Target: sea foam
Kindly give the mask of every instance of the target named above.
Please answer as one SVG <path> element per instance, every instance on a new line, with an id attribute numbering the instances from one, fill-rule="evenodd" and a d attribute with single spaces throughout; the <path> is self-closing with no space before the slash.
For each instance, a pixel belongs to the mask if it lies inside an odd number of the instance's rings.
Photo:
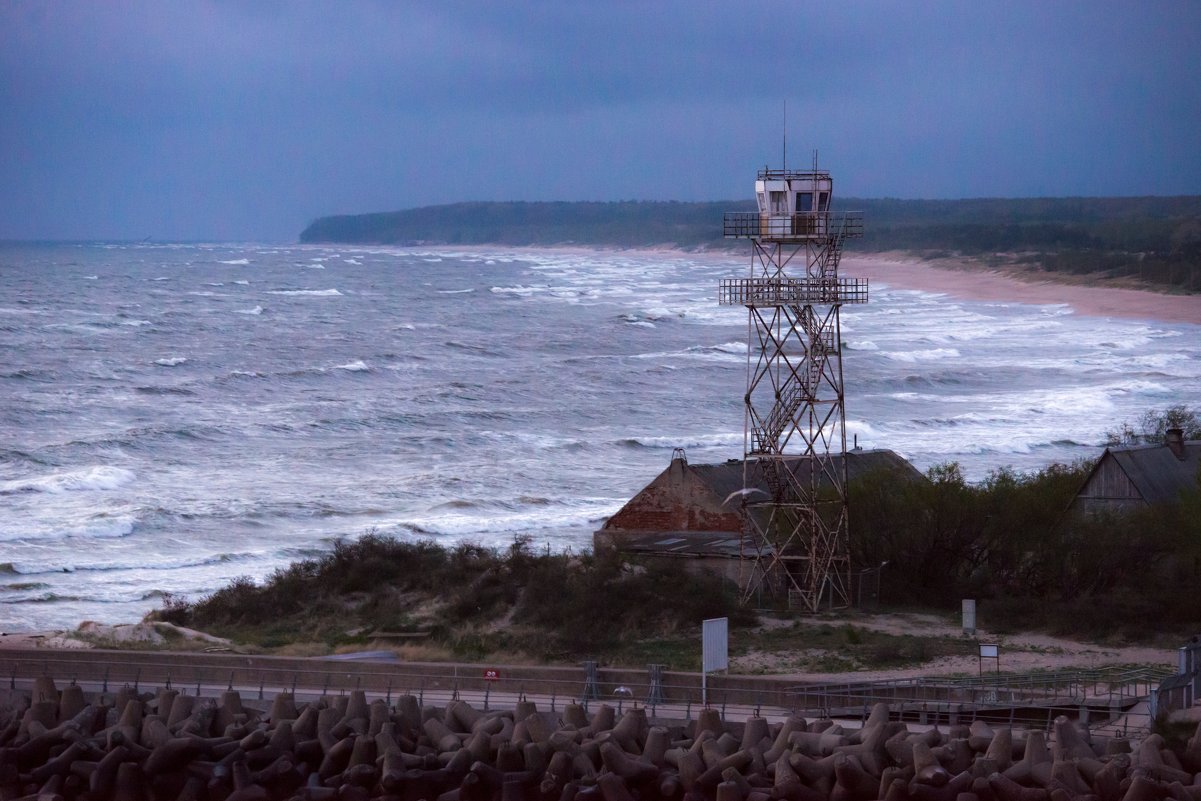
<path id="1" fill-rule="evenodd" d="M 96 466 L 0 482 L 0 495 L 24 492 L 37 492 L 56 493 L 114 490 L 132 483 L 136 477 L 135 473 L 127 469 L 110 466 Z"/>

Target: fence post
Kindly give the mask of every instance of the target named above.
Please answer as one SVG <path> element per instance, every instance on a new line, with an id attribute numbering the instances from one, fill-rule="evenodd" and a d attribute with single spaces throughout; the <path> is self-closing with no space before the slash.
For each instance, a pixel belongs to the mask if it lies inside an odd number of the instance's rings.
<path id="1" fill-rule="evenodd" d="M 648 667 L 650 685 L 646 702 L 649 705 L 656 705 L 664 702 L 663 689 L 663 673 L 666 666 L 662 664 L 650 664 Z"/>
<path id="2" fill-rule="evenodd" d="M 597 661 L 585 661 L 583 665 L 585 669 L 585 677 L 584 698 L 588 700 L 599 700 L 600 696 L 597 677 Z"/>

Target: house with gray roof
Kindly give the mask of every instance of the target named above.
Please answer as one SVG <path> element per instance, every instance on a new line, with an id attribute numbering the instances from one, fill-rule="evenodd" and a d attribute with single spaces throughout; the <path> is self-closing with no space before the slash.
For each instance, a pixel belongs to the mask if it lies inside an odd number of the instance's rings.
<path id="1" fill-rule="evenodd" d="M 1184 440 L 1182 428 L 1168 429 L 1163 443 L 1132 446 L 1114 446 L 1106 449 L 1069 507 L 1069 513 L 1102 513 L 1127 511 L 1141 506 L 1175 502 L 1185 490 L 1197 490 L 1201 465 L 1201 440 Z"/>

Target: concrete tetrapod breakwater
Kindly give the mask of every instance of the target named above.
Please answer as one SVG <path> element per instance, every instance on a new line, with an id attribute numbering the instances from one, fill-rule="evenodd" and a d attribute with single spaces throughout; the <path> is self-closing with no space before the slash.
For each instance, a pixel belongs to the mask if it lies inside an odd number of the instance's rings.
<path id="1" fill-rule="evenodd" d="M 249 801 L 268 799 L 446 801 L 774 801 L 1158 801 L 1201 801 L 1201 726 L 1180 754 L 1167 749 L 1157 734 L 1134 746 L 1122 738 L 1095 740 L 1065 717 L 1056 719 L 1052 733 L 990 727 L 983 722 L 917 731 L 890 719 L 887 705 L 877 704 L 861 728 L 845 730 L 833 721 L 793 717 L 776 724 L 755 716 L 740 724 L 723 721 L 717 709 L 702 709 L 694 722 L 650 726 L 643 706 L 618 713 L 605 703 L 588 710 L 573 703 L 554 713 L 538 710 L 532 701 L 518 701 L 512 709 L 484 712 L 461 700 L 423 708 L 415 695 L 369 702 L 363 691 L 298 704 L 289 692 L 257 707 L 231 689 L 216 698 L 200 698 L 165 689 L 143 694 L 132 688 L 87 696 L 78 684 L 59 688 L 45 676 L 31 690 L 0 692 L 0 799 L 154 801 L 170 799 Z"/>

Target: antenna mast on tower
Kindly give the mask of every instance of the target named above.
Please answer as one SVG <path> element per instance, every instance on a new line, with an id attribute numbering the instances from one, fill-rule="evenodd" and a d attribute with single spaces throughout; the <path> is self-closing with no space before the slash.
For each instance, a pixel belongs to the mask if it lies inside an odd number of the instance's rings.
<path id="1" fill-rule="evenodd" d="M 845 419 L 839 309 L 845 303 L 867 303 L 868 280 L 839 278 L 838 269 L 844 239 L 863 236 L 861 212 L 831 213 L 832 181 L 829 172 L 817 170 L 815 150 L 812 171 L 761 170 L 755 184 L 758 212 L 724 214 L 724 237 L 751 239 L 752 254 L 749 278 L 721 280 L 719 303 L 747 307 L 751 331 L 745 404 L 743 488 L 767 491 L 742 493 L 743 532 L 740 583 L 744 604 L 768 589 L 814 613 L 823 606 L 848 606 L 850 576 Z"/>

